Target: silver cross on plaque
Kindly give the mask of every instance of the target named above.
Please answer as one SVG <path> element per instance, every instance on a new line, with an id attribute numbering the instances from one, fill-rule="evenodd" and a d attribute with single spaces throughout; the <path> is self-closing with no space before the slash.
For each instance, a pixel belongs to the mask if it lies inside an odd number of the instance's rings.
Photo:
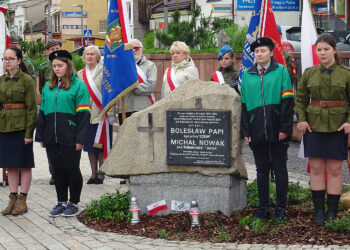
<path id="1" fill-rule="evenodd" d="M 153 120 L 152 113 L 148 113 L 148 127 L 138 127 L 138 131 L 141 132 L 148 132 L 149 134 L 149 159 L 152 163 L 154 160 L 154 146 L 153 133 L 156 132 L 164 132 L 164 127 L 153 127 Z"/>

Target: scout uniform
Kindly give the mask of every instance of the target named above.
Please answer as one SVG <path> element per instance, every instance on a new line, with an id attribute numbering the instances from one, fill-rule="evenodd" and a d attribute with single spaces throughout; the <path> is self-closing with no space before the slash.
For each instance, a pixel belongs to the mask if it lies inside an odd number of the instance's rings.
<path id="1" fill-rule="evenodd" d="M 257 170 L 257 177 L 260 208 L 255 217 L 260 218 L 265 218 L 269 217 L 269 174 L 270 168 L 274 170 L 276 177 L 276 183 L 277 201 L 274 218 L 284 217 L 285 213 L 288 184 L 288 175 L 286 165 L 287 158 L 288 140 L 291 137 L 293 125 L 293 92 L 289 75 L 287 70 L 284 66 L 279 64 L 273 59 L 263 68 L 257 63 L 243 73 L 241 88 L 241 101 L 242 105 L 241 132 L 243 137 L 251 138 L 250 146 L 253 152 Z M 273 50 L 274 44 L 270 38 L 266 37 L 261 37 L 251 44 L 251 51 L 254 51 L 257 47 L 266 46 Z M 279 133 L 283 133 L 287 135 L 287 139 L 279 142 Z"/>
<path id="2" fill-rule="evenodd" d="M 49 81 L 51 76 L 52 65 L 51 62 L 43 62 L 39 67 L 37 71 L 38 71 L 39 81 L 39 90 L 40 94 L 42 94 L 42 90 L 45 85 L 45 83 Z"/>

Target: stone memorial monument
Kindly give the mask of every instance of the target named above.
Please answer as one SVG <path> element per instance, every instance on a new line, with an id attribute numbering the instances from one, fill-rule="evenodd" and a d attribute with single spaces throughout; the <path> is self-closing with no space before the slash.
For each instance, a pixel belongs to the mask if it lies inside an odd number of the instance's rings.
<path id="1" fill-rule="evenodd" d="M 147 205 L 165 199 L 169 209 L 160 213 L 162 214 L 171 213 L 170 206 L 173 200 L 189 203 L 193 200 L 197 200 L 201 212 L 215 212 L 219 210 L 229 217 L 234 210 L 245 208 L 246 204 L 246 185 L 247 173 L 241 154 L 242 140 L 240 136 L 240 119 L 241 109 L 240 98 L 233 89 L 226 85 L 222 85 L 212 82 L 206 82 L 195 80 L 182 85 L 165 98 L 157 102 L 152 106 L 134 114 L 126 120 L 120 128 L 111 151 L 101 169 L 106 175 L 123 178 L 131 176 L 129 188 L 132 195 L 136 197 L 142 213 L 147 213 Z"/>

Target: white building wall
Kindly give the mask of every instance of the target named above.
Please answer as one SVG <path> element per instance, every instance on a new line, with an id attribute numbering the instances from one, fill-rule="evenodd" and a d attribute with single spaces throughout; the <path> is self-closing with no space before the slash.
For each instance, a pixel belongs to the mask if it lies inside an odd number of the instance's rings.
<path id="1" fill-rule="evenodd" d="M 18 36 L 24 39 L 23 30 L 24 32 L 25 26 L 25 21 L 26 19 L 25 12 L 26 14 L 25 10 L 26 9 L 21 6 L 20 6 L 16 8 L 15 12 L 14 25 L 17 26 L 18 32 Z"/>

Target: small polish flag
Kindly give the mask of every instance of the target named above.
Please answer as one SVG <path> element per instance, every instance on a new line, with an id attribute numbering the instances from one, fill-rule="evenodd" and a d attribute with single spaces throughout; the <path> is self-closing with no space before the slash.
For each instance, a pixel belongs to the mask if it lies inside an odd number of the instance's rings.
<path id="1" fill-rule="evenodd" d="M 150 215 L 152 215 L 158 212 L 165 210 L 169 209 L 168 208 L 165 200 L 160 200 L 162 201 L 158 201 L 147 206 L 148 211 Z"/>

